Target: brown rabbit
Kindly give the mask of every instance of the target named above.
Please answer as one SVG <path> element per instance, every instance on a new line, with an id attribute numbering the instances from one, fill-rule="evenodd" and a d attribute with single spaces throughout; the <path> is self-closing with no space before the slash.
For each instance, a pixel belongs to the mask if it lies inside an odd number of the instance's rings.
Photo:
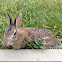
<path id="1" fill-rule="evenodd" d="M 18 49 L 26 47 L 25 46 L 25 42 L 24 42 L 26 39 L 27 37 L 27 42 L 29 43 L 30 42 L 35 40 L 33 39 L 37 39 L 41 41 L 42 41 L 42 42 L 46 47 L 47 48 L 55 48 L 60 45 L 62 44 L 58 42 L 55 37 L 50 30 L 42 28 L 33 27 L 19 28 L 18 30 L 18 27 L 22 19 L 22 13 L 14 20 L 14 24 L 11 18 L 8 13 L 6 14 L 7 16 L 9 27 L 7 29 L 6 28 L 4 32 L 3 43 L 2 41 L 3 45 L 7 46 L 11 45 L 13 48 Z"/>

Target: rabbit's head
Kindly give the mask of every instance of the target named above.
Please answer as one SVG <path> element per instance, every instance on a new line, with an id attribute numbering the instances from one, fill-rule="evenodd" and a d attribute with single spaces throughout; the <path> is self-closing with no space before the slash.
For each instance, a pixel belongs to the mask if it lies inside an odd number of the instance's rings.
<path id="1" fill-rule="evenodd" d="M 17 30 L 19 25 L 22 18 L 22 12 L 14 21 L 14 23 L 8 13 L 6 13 L 7 17 L 8 24 L 8 28 L 4 30 L 4 32 L 3 43 L 2 41 L 3 45 L 7 46 L 11 45 L 17 41 L 18 39 L 18 34 Z"/>

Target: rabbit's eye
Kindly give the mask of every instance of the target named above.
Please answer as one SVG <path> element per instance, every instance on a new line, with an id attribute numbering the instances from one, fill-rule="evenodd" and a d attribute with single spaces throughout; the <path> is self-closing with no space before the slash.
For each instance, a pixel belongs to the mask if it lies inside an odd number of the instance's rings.
<path id="1" fill-rule="evenodd" d="M 16 35 L 16 32 L 13 34 Z"/>

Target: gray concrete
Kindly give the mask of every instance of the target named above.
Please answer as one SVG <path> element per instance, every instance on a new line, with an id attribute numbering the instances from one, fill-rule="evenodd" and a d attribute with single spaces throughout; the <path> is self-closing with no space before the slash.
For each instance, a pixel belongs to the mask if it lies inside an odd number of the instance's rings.
<path id="1" fill-rule="evenodd" d="M 29 49 L 31 50 L 27 49 L 22 49 L 20 50 L 0 50 L 0 61 L 62 61 L 62 50 L 60 49 L 52 49 L 42 50 L 36 49 L 38 50 L 34 49 L 36 50 Z"/>

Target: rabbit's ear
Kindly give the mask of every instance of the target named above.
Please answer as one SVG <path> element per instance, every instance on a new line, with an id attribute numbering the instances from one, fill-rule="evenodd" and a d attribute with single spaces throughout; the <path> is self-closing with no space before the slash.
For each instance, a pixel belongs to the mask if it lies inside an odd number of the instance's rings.
<path id="1" fill-rule="evenodd" d="M 22 12 L 14 21 L 15 26 L 18 27 L 22 19 Z"/>
<path id="2" fill-rule="evenodd" d="M 9 26 L 13 24 L 13 22 L 11 18 L 7 12 L 6 13 L 7 19 Z"/>

